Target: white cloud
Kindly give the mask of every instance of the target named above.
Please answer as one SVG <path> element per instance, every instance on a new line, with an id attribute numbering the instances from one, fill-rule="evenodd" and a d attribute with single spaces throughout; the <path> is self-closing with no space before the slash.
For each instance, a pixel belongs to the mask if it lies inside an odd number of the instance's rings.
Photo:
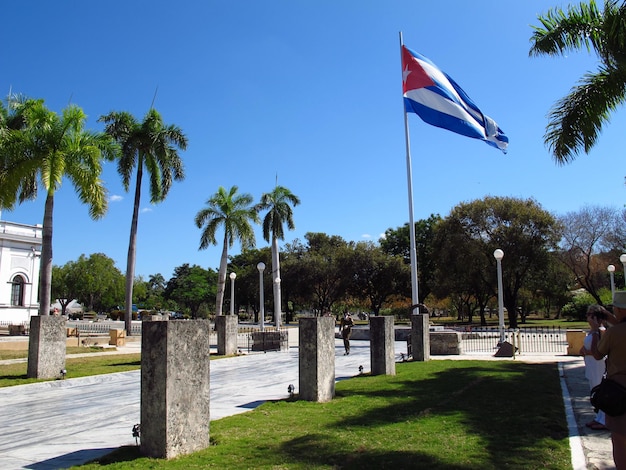
<path id="1" fill-rule="evenodd" d="M 109 199 L 110 202 L 119 202 L 123 200 L 123 196 L 119 195 L 111 195 Z"/>
<path id="2" fill-rule="evenodd" d="M 371 235 L 367 234 L 362 234 L 361 237 L 366 239 L 370 239 L 371 237 Z"/>
<path id="3" fill-rule="evenodd" d="M 153 209 L 150 207 L 146 207 L 142 209 L 139 211 L 142 213 L 152 212 Z"/>

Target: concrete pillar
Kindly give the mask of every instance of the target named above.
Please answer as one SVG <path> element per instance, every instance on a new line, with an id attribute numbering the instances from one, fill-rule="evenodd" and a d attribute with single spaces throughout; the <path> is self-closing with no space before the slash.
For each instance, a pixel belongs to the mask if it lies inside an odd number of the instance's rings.
<path id="1" fill-rule="evenodd" d="M 30 322 L 29 345 L 28 355 L 27 376 L 31 378 L 46 379 L 62 377 L 66 362 L 66 321 L 64 317 L 51 315 L 49 316 L 32 316 Z"/>
<path id="2" fill-rule="evenodd" d="M 430 360 L 430 343 L 429 320 L 429 314 L 415 314 L 411 316 L 411 340 L 412 356 L 414 361 L 426 361 Z"/>
<path id="3" fill-rule="evenodd" d="M 140 451 L 142 455 L 157 458 L 171 458 L 200 450 L 209 446 L 210 398 L 210 323 L 206 320 L 195 320 L 191 321 L 147 321 L 142 323 L 141 392 L 141 438 Z"/>
<path id="4" fill-rule="evenodd" d="M 394 320 L 394 316 L 370 316 L 370 349 L 371 371 L 371 375 L 396 375 L 395 360 L 395 341 Z"/>
<path id="5" fill-rule="evenodd" d="M 215 317 L 215 326 L 217 333 L 217 355 L 233 355 L 237 353 L 238 315 L 219 315 Z"/>
<path id="6" fill-rule="evenodd" d="M 326 402 L 331 401 L 335 394 L 335 339 L 334 335 L 335 325 L 335 318 L 330 316 L 322 317 L 307 317 L 299 319 L 299 398 L 309 401 Z"/>

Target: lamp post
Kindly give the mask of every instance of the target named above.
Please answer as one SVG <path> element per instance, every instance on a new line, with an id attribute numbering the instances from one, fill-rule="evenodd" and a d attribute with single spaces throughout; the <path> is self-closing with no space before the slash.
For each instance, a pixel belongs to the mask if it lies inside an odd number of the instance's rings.
<path id="1" fill-rule="evenodd" d="M 499 331 L 500 335 L 500 344 L 504 343 L 505 339 L 504 328 L 504 316 L 503 293 L 502 268 L 501 263 L 504 253 L 502 249 L 496 249 L 493 254 L 494 258 L 496 259 L 497 265 L 498 298 Z"/>
<path id="2" fill-rule="evenodd" d="M 236 277 L 236 273 L 232 272 L 231 272 L 229 276 L 231 281 L 231 293 L 230 314 L 234 316 L 234 304 L 235 300 L 234 289 L 234 285 Z"/>
<path id="3" fill-rule="evenodd" d="M 610 275 L 611 288 L 612 298 L 613 299 L 615 292 L 615 288 L 614 275 L 615 269 L 616 269 L 614 265 L 611 264 L 607 266 L 607 269 Z"/>
<path id="4" fill-rule="evenodd" d="M 278 301 L 277 303 L 275 299 L 275 325 L 277 330 L 279 329 L 281 322 L 281 309 Z M 275 292 L 279 292 L 280 294 L 280 287 L 281 279 L 280 277 L 276 277 L 274 281 L 275 285 L 274 293 Z"/>
<path id="5" fill-rule="evenodd" d="M 619 258 L 621 263 L 622 263 L 624 271 L 624 278 L 625 288 L 626 286 L 626 254 L 621 254 Z"/>
<path id="6" fill-rule="evenodd" d="M 264 293 L 263 276 L 263 272 L 265 268 L 265 264 L 262 262 L 257 263 L 257 268 L 259 272 L 260 286 L 260 308 L 259 317 L 260 331 L 264 331 Z"/>

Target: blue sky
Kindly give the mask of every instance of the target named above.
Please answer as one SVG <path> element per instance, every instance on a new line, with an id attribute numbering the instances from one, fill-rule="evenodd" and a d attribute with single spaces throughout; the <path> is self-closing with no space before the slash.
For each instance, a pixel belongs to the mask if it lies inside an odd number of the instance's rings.
<path id="1" fill-rule="evenodd" d="M 152 207 L 144 187 L 139 224 L 136 275 L 162 274 L 168 280 L 177 266 L 187 263 L 218 269 L 221 245 L 199 251 L 200 232 L 193 218 L 219 186 L 234 186 L 258 199 L 278 182 L 302 199 L 293 212 L 297 230 L 286 232 L 284 244 L 310 232 L 323 232 L 356 241 L 377 239 L 388 228 L 396 228 L 409 221 L 399 43 L 400 30 L 408 47 L 426 56 L 457 81 L 484 112 L 495 120 L 511 140 L 507 155 L 483 143 L 426 125 L 415 115 L 409 115 L 412 160 L 415 221 L 434 213 L 446 216 L 455 205 L 490 195 L 532 198 L 557 216 L 590 205 L 624 207 L 623 137 L 626 113 L 620 108 L 592 152 L 563 167 L 555 164 L 542 139 L 551 105 L 566 93 L 587 70 L 596 70 L 597 58 L 581 52 L 565 58 L 528 58 L 529 39 L 538 14 L 565 3 L 554 1 L 352 1 L 309 0 L 289 1 L 112 1 L 104 2 L 26 0 L 5 5 L 3 26 L 0 30 L 0 91 L 4 97 L 10 91 L 44 99 L 49 108 L 59 113 L 69 102 L 79 105 L 89 116 L 89 128 L 102 130 L 96 118 L 111 111 L 129 111 L 141 120 L 153 102 L 165 121 L 180 126 L 190 141 L 183 155 L 187 179 L 174 185 L 166 201 Z M 61 265 L 84 254 L 106 253 L 124 273 L 132 211 L 132 193 L 125 193 L 113 162 L 106 165 L 103 176 L 111 198 L 106 217 L 93 222 L 68 181 L 56 194 L 54 220 L 54 264 Z M 24 223 L 42 223 L 44 195 L 2 214 L 2 219 Z M 268 246 L 257 229 L 257 247 Z M 235 244 L 229 254 L 238 254 L 241 248 Z"/>

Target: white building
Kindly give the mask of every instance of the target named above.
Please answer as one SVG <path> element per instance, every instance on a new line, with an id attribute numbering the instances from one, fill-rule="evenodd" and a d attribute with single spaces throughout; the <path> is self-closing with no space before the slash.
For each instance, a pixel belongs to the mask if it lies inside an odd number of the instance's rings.
<path id="1" fill-rule="evenodd" d="M 38 296 L 40 261 L 42 242 L 42 225 L 29 225 L 10 222 L 0 220 L 0 324 L 19 324 L 30 321 L 30 316 L 38 314 L 39 302 Z"/>

